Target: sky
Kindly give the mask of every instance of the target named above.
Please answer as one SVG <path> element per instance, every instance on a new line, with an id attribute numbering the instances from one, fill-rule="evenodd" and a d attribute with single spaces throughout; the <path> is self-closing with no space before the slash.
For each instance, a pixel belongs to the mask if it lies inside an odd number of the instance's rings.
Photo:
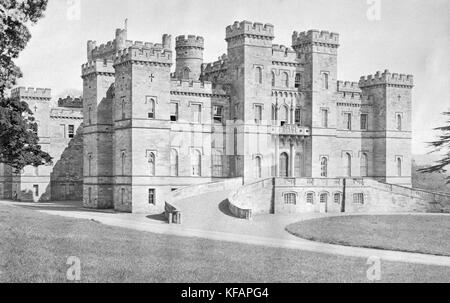
<path id="1" fill-rule="evenodd" d="M 124 20 L 128 17 L 128 39 L 160 43 L 162 34 L 167 33 L 174 36 L 188 34 L 202 35 L 205 39 L 204 63 L 214 61 L 222 54 L 226 53 L 225 28 L 235 21 L 249 20 L 253 22 L 270 23 L 275 26 L 275 43 L 290 46 L 292 32 L 312 29 L 327 30 L 340 33 L 340 45 L 338 53 L 338 80 L 358 81 L 361 76 L 388 69 L 392 72 L 414 75 L 415 87 L 413 91 L 413 154 L 421 154 L 429 151 L 428 144 L 438 133 L 433 128 L 443 125 L 446 119 L 440 113 L 450 108 L 450 0 L 219 0 L 50 0 L 44 18 L 31 28 L 32 39 L 16 61 L 25 76 L 17 82 L 20 86 L 41 87 L 51 88 L 55 98 L 70 92 L 82 92 L 81 66 L 86 60 L 86 40 L 95 40 L 100 44 L 113 40 L 116 28 L 123 28 Z"/>

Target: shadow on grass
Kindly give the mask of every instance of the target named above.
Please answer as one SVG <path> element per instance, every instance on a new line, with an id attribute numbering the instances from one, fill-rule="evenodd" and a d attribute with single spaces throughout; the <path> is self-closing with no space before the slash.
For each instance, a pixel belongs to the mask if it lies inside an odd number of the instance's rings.
<path id="1" fill-rule="evenodd" d="M 108 213 L 112 214 L 119 213 L 112 209 L 98 209 L 84 208 L 81 201 L 66 201 L 62 202 L 50 202 L 42 203 L 30 204 L 26 202 L 23 204 L 15 202 L 14 205 L 23 208 L 32 210 L 51 211 L 56 211 L 79 212 L 87 212 L 104 213 Z"/>

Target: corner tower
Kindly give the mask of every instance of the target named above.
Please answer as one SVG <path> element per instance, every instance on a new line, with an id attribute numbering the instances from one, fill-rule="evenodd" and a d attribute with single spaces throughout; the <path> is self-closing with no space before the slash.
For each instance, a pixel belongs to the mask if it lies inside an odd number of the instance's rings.
<path id="1" fill-rule="evenodd" d="M 199 80 L 202 71 L 201 68 L 203 61 L 204 40 L 203 37 L 191 35 L 187 36 L 182 35 L 177 37 L 175 42 L 176 58 L 176 67 L 175 74 L 176 78 L 181 79 L 186 79 Z"/>

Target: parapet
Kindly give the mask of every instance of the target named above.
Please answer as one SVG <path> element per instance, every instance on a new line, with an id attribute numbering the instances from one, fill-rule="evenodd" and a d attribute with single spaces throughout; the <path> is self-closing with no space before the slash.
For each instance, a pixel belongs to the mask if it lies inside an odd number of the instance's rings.
<path id="1" fill-rule="evenodd" d="M 197 48 L 204 49 L 204 38 L 200 36 L 191 35 L 185 36 L 186 35 L 181 35 L 176 37 L 175 42 L 175 48 Z"/>
<path id="2" fill-rule="evenodd" d="M 284 46 L 284 45 L 273 44 L 272 47 L 272 59 L 275 61 L 280 61 L 287 62 L 296 63 L 297 54 L 296 53 L 292 48 Z"/>
<path id="3" fill-rule="evenodd" d="M 105 44 L 102 44 L 98 47 L 96 41 L 89 40 L 87 43 L 88 43 L 88 61 L 94 60 L 98 59 L 111 58 L 113 57 L 117 50 L 115 41 L 110 41 Z"/>
<path id="4" fill-rule="evenodd" d="M 294 31 L 292 37 L 292 47 L 298 46 L 305 45 L 303 44 L 318 43 L 325 44 L 330 46 L 339 47 L 339 34 L 334 32 L 325 31 L 321 31 L 313 29 L 306 32 L 300 32 Z"/>
<path id="5" fill-rule="evenodd" d="M 99 73 L 107 75 L 114 75 L 115 71 L 113 65 L 113 60 L 109 59 L 96 59 L 94 60 L 82 65 L 82 75 L 83 77 L 93 73 Z"/>
<path id="6" fill-rule="evenodd" d="M 253 23 L 249 21 L 244 21 L 240 22 L 236 21 L 233 25 L 227 26 L 226 31 L 226 36 L 225 40 L 227 41 L 232 38 L 238 36 L 244 35 L 248 35 L 260 38 L 268 39 L 272 40 L 274 37 L 274 26 L 271 24 L 265 24 L 257 22 Z"/>
<path id="7" fill-rule="evenodd" d="M 82 108 L 83 106 L 83 101 L 81 97 L 77 98 L 73 98 L 69 96 L 65 97 L 67 98 L 59 98 L 58 101 L 58 107 L 75 108 Z"/>
<path id="8" fill-rule="evenodd" d="M 22 87 L 18 87 L 11 90 L 11 96 L 12 98 L 27 99 L 36 99 L 45 100 L 49 101 L 51 98 L 51 89 L 49 88 L 38 88 L 28 87 L 30 88 Z"/>
<path id="9" fill-rule="evenodd" d="M 203 73 L 208 74 L 213 72 L 217 72 L 223 70 L 227 68 L 227 64 L 228 60 L 227 56 L 225 54 L 218 58 L 218 61 L 206 64 L 203 64 Z"/>
<path id="10" fill-rule="evenodd" d="M 360 93 L 362 92 L 359 86 L 359 83 L 357 82 L 343 81 L 337 81 L 337 91 L 340 92 Z"/>
<path id="11" fill-rule="evenodd" d="M 137 61 L 161 64 L 172 64 L 172 50 L 164 49 L 162 44 L 157 43 L 155 44 L 147 42 L 135 41 L 136 42 L 127 41 L 127 48 L 118 52 L 116 55 L 114 62 L 114 65 L 120 64 L 129 61 Z"/>
<path id="12" fill-rule="evenodd" d="M 396 73 L 390 73 L 389 70 L 385 70 L 382 74 L 379 70 L 375 75 L 361 76 L 359 83 L 360 88 L 381 85 L 388 85 L 408 87 L 412 88 L 414 86 L 413 75 L 400 74 Z"/>

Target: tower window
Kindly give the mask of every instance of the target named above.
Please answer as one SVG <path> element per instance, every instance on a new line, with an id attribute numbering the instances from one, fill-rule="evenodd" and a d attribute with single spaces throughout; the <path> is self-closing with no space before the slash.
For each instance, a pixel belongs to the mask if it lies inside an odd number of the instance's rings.
<path id="1" fill-rule="evenodd" d="M 327 90 L 329 89 L 329 77 L 328 73 L 323 73 L 323 88 Z"/>
<path id="2" fill-rule="evenodd" d="M 153 119 L 155 118 L 155 100 L 152 98 L 147 97 L 146 102 L 148 106 L 148 118 Z"/>
<path id="3" fill-rule="evenodd" d="M 155 176 L 155 169 L 156 165 L 155 160 L 155 155 L 152 151 L 148 156 L 149 172 L 150 176 Z"/>
<path id="4" fill-rule="evenodd" d="M 183 79 L 189 79 L 190 75 L 190 69 L 186 67 L 186 68 L 183 69 L 182 76 Z"/>
<path id="5" fill-rule="evenodd" d="M 213 106 L 213 119 L 215 123 L 222 123 L 223 116 L 222 115 L 223 110 L 223 106 L 219 106 L 215 105 L 217 106 Z"/>
<path id="6" fill-rule="evenodd" d="M 351 170 L 352 163 L 352 159 L 350 154 L 349 153 L 345 153 L 344 161 L 345 172 L 345 176 L 350 177 L 351 177 L 352 173 L 352 168 Z"/>
<path id="7" fill-rule="evenodd" d="M 36 197 L 39 196 L 39 185 L 33 185 L 34 190 L 34 194 Z"/>
<path id="8" fill-rule="evenodd" d="M 273 88 L 275 85 L 275 72 L 272 71 L 271 74 L 272 79 L 271 77 L 271 84 Z"/>
<path id="9" fill-rule="evenodd" d="M 359 126 L 361 126 L 361 130 L 367 130 L 368 128 L 368 115 L 366 114 L 361 114 L 360 121 L 361 125 Z"/>
<path id="10" fill-rule="evenodd" d="M 70 138 L 74 138 L 74 125 L 69 125 L 68 128 L 68 137 Z"/>
<path id="11" fill-rule="evenodd" d="M 148 196 L 148 200 L 149 204 L 155 205 L 156 203 L 155 189 L 149 189 Z"/>
<path id="12" fill-rule="evenodd" d="M 276 105 L 272 104 L 272 109 L 271 113 L 272 123 L 274 125 L 276 124 L 277 116 L 277 112 Z"/>
<path id="13" fill-rule="evenodd" d="M 295 88 L 299 88 L 301 85 L 301 74 L 299 73 L 297 73 L 295 77 Z"/>
<path id="14" fill-rule="evenodd" d="M 255 111 L 255 122 L 256 124 L 260 124 L 262 119 L 262 105 L 255 105 L 254 109 Z"/>
<path id="15" fill-rule="evenodd" d="M 402 118 L 401 114 L 397 114 L 396 119 L 397 129 L 398 131 L 402 131 Z"/>
<path id="16" fill-rule="evenodd" d="M 324 128 L 328 128 L 328 109 L 321 109 L 321 126 Z"/>
<path id="17" fill-rule="evenodd" d="M 368 175 L 368 157 L 366 153 L 363 153 L 361 156 L 361 176 L 363 177 L 367 177 Z"/>
<path id="18" fill-rule="evenodd" d="M 178 103 L 171 103 L 170 106 L 170 119 L 173 123 L 174 122 L 178 121 Z"/>
<path id="19" fill-rule="evenodd" d="M 261 158 L 260 156 L 256 156 L 255 159 L 255 177 L 257 178 L 261 178 L 262 174 L 261 163 Z"/>
<path id="20" fill-rule="evenodd" d="M 344 113 L 345 124 L 345 128 L 348 130 L 351 130 L 352 128 L 352 120 L 351 122 L 352 117 L 351 113 Z"/>
<path id="21" fill-rule="evenodd" d="M 283 84 L 285 87 L 289 87 L 289 76 L 287 72 L 284 72 L 282 75 L 282 80 Z"/>
<path id="22" fill-rule="evenodd" d="M 258 84 L 262 84 L 262 68 L 260 67 L 256 67 L 255 72 L 255 82 Z"/>
<path id="23" fill-rule="evenodd" d="M 300 123 L 301 125 L 301 110 L 300 108 L 296 108 L 295 111 L 295 123 L 299 125 Z"/>
<path id="24" fill-rule="evenodd" d="M 88 109 L 88 124 L 92 124 L 91 117 L 92 108 L 90 106 Z"/>
<path id="25" fill-rule="evenodd" d="M 125 119 L 126 118 L 125 111 L 125 100 L 126 99 L 122 98 L 121 103 L 121 111 L 122 119 Z"/>
<path id="26" fill-rule="evenodd" d="M 192 122 L 195 123 L 201 123 L 201 105 L 199 104 L 193 104 L 191 105 L 192 117 Z"/>
<path id="27" fill-rule="evenodd" d="M 400 177 L 402 176 L 402 160 L 399 156 L 396 160 L 397 168 L 397 176 Z"/>

